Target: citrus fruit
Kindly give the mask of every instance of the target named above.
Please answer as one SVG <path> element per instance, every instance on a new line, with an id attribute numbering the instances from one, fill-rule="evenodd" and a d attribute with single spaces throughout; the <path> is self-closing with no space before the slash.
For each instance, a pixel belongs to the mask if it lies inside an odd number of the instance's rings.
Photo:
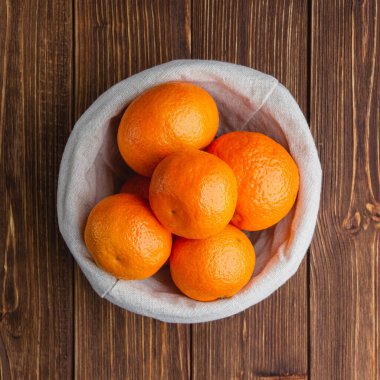
<path id="1" fill-rule="evenodd" d="M 296 199 L 299 187 L 299 172 L 296 164 L 284 147 L 268 137 L 260 133 L 239 131 L 226 134 L 218 138 L 209 146 L 208 151 L 225 161 L 232 169 L 236 177 L 238 185 L 238 199 L 236 209 L 231 223 L 242 229 L 250 231 L 258 231 L 269 227 L 280 221 L 291 209 Z"/>
<path id="2" fill-rule="evenodd" d="M 123 116 L 119 126 L 117 140 L 119 149 L 123 158 L 130 167 L 139 174 L 146 176 L 151 176 L 156 165 L 166 156 L 171 153 L 188 147 L 198 149 L 206 147 L 213 139 L 217 131 L 219 120 L 217 107 L 212 97 L 203 89 L 193 84 L 185 82 L 169 82 L 149 89 L 133 101 L 128 107 Z"/>
<path id="3" fill-rule="evenodd" d="M 228 225 L 221 232 L 206 239 L 194 240 L 183 238 L 179 238 L 174 242 L 171 256 L 170 257 L 170 269 L 172 278 L 177 287 L 187 296 L 196 300 L 203 301 L 212 301 L 220 298 L 231 297 L 244 287 L 248 282 L 253 274 L 255 263 L 255 254 L 254 249 L 250 241 L 244 233 L 232 225 Z"/>
<path id="4" fill-rule="evenodd" d="M 130 280 L 145 279 L 158 271 L 170 255 L 172 240 L 171 234 L 160 224 L 153 214 L 148 203 L 138 196 L 127 194 L 116 194 L 103 200 L 93 208 L 88 218 L 85 230 L 85 242 L 97 265 L 118 278 Z"/>
<path id="5" fill-rule="evenodd" d="M 134 194 L 139 196 L 145 199 L 149 199 L 149 189 L 150 179 L 146 177 L 136 174 L 134 174 L 124 182 L 124 183 L 120 189 L 120 193 L 125 193 Z"/>
<path id="6" fill-rule="evenodd" d="M 202 239 L 219 232 L 230 222 L 235 209 L 237 198 L 237 185 L 235 177 L 230 167 L 219 158 L 206 152 L 197 150 L 186 150 L 179 152 L 173 153 L 162 160 L 156 168 L 151 179 L 149 198 L 152 209 L 159 220 L 167 229 L 177 235 L 192 239 Z"/>

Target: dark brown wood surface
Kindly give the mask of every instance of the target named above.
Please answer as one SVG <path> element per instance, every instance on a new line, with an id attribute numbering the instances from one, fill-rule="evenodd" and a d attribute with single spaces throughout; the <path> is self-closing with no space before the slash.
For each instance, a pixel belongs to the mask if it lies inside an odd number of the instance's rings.
<path id="1" fill-rule="evenodd" d="M 67 0 L 37 1 L 1 1 L 0 2 L 0 165 L 1 169 L 0 190 L 1 209 L 0 300 L 0 379 L 62 379 L 71 377 L 73 365 L 73 261 L 59 234 L 56 216 L 56 188 L 60 159 L 72 125 L 71 113 L 72 107 L 72 20 L 71 5 Z"/>
<path id="2" fill-rule="evenodd" d="M 317 229 L 311 251 L 310 278 L 310 377 L 325 379 L 378 379 L 380 375 L 379 325 L 380 319 L 379 265 L 380 245 L 380 76 L 380 1 L 339 1 L 321 0 L 313 3 L 312 9 L 310 110 L 311 128 L 317 142 L 324 173 L 321 209 Z"/>
<path id="3" fill-rule="evenodd" d="M 0 274 L 0 379 L 219 379 L 292 380 L 378 379 L 380 375 L 379 288 L 380 206 L 380 0 L 347 1 L 343 0 L 213 0 L 93 0 L 0 0 L 0 197 L 2 204 Z M 316 233 L 309 254 L 294 277 L 271 297 L 239 315 L 215 322 L 193 325 L 166 324 L 125 311 L 99 298 L 74 263 L 59 233 L 56 218 L 56 186 L 60 159 L 71 128 L 87 107 L 105 90 L 118 81 L 144 69 L 177 58 L 216 59 L 243 64 L 276 76 L 294 95 L 309 120 L 320 156 L 324 174 L 321 208 Z"/>

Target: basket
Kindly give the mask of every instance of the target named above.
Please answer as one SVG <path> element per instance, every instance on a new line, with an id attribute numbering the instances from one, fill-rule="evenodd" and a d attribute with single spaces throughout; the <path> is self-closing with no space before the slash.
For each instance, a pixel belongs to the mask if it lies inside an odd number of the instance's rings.
<path id="1" fill-rule="evenodd" d="M 298 105 L 287 89 L 273 77 L 243 66 L 215 61 L 181 60 L 171 62 L 148 69 L 116 84 L 100 96 L 88 109 L 77 122 L 66 145 L 59 172 L 57 208 L 59 227 L 66 244 L 89 282 L 98 295 L 127 310 L 166 322 L 185 323 L 195 323 L 216 320 L 238 313 L 263 300 L 285 283 L 297 270 L 311 242 L 316 222 L 319 205 L 322 173 L 317 151 L 307 123 Z M 83 234 L 88 214 L 95 204 L 105 197 L 118 191 L 118 187 L 129 171 L 118 152 L 116 137 L 119 120 L 127 105 L 140 94 L 154 85 L 174 80 L 189 81 L 207 90 L 217 103 L 220 115 L 220 126 L 217 135 L 236 130 L 258 131 L 266 134 L 288 149 L 298 166 L 300 174 L 300 187 L 297 201 L 291 212 L 275 226 L 261 232 L 247 234 L 254 243 L 257 259 L 254 276 L 240 292 L 231 298 L 208 302 L 199 302 L 188 298 L 177 290 L 170 277 L 169 269 L 166 265 L 154 277 L 141 281 L 129 281 L 119 280 L 96 266 L 84 243 Z"/>

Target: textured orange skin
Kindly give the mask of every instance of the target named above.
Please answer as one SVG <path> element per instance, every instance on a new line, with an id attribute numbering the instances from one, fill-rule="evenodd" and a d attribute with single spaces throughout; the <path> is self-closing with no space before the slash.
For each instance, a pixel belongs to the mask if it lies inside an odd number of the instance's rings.
<path id="1" fill-rule="evenodd" d="M 209 146 L 208 151 L 224 160 L 232 169 L 237 179 L 238 185 L 238 200 L 236 210 L 231 223 L 242 229 L 249 231 L 258 231 L 269 227 L 277 223 L 288 214 L 295 202 L 299 187 L 299 172 L 296 164 L 285 148 L 270 138 L 260 133 L 239 131 L 226 134 L 218 138 Z"/>
<path id="2" fill-rule="evenodd" d="M 98 266 L 120 279 L 133 280 L 144 279 L 153 275 L 162 267 L 170 255 L 172 243 L 172 235 L 158 221 L 153 214 L 147 202 L 138 196 L 127 194 L 116 194 L 103 200 L 94 207 L 88 218 L 84 236 L 86 245 Z"/>
<path id="3" fill-rule="evenodd" d="M 237 198 L 237 185 L 235 177 L 230 167 L 224 162 L 215 156 L 199 150 L 187 150 L 171 154 L 161 161 L 154 171 L 151 181 L 149 198 L 152 209 L 156 216 L 165 227 L 176 235 L 192 239 L 202 239 L 219 232 L 228 224 L 232 217 L 235 209 Z"/>
<path id="4" fill-rule="evenodd" d="M 219 119 L 217 107 L 212 97 L 204 90 L 190 83 L 182 82 L 170 82 L 152 88 L 142 94 L 129 105 L 123 116 L 119 126 L 117 139 L 120 152 L 127 164 L 136 172 L 145 176 L 151 176 L 156 166 L 164 157 L 173 152 L 188 148 L 200 149 L 206 147 L 213 139 L 218 129 Z"/>
<path id="5" fill-rule="evenodd" d="M 120 190 L 120 193 L 127 193 L 137 195 L 143 198 L 148 200 L 149 198 L 149 192 L 150 178 L 144 177 L 140 175 L 136 174 L 134 174 L 134 175 L 126 180 L 122 186 Z"/>
<path id="6" fill-rule="evenodd" d="M 231 297 L 243 288 L 248 282 L 253 274 L 255 263 L 255 254 L 254 249 L 250 241 L 244 233 L 232 225 L 228 225 L 223 231 L 206 239 L 198 240 L 191 240 L 183 238 L 179 238 L 174 242 L 172 253 L 170 257 L 170 269 L 172 278 L 177 287 L 187 296 L 196 300 L 203 301 L 212 301 L 220 298 Z"/>

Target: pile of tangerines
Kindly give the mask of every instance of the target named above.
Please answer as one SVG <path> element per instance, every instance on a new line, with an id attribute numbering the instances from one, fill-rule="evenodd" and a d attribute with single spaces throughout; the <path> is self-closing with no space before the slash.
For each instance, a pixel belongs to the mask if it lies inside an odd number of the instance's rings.
<path id="1" fill-rule="evenodd" d="M 187 296 L 200 301 L 210 301 L 220 298 L 232 296 L 244 287 L 253 275 L 255 263 L 255 253 L 251 242 L 241 230 L 258 231 L 272 226 L 281 220 L 291 209 L 295 201 L 299 186 L 299 175 L 297 166 L 288 152 L 279 144 L 261 133 L 240 131 L 225 134 L 215 139 L 219 124 L 218 110 L 215 102 L 209 93 L 194 84 L 183 82 L 169 82 L 147 90 L 130 104 L 123 115 L 118 131 L 117 142 L 123 159 L 136 173 L 124 183 L 119 193 L 108 197 L 96 205 L 90 213 L 85 230 L 85 242 L 97 265 L 120 279 L 131 280 L 142 280 L 155 274 L 169 259 L 170 271 L 174 283 Z"/>

